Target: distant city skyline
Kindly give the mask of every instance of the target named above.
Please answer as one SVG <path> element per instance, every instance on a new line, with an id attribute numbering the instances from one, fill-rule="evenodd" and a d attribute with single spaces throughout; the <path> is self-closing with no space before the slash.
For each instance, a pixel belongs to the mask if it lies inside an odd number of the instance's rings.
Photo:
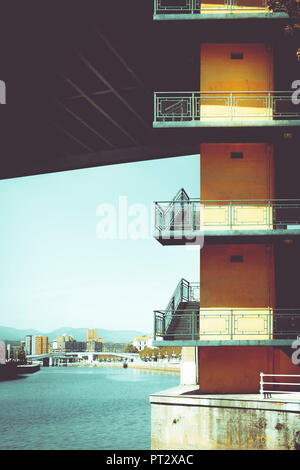
<path id="1" fill-rule="evenodd" d="M 153 326 L 153 309 L 165 308 L 180 278 L 195 281 L 199 280 L 199 251 L 197 247 L 169 247 L 165 250 L 151 235 L 153 228 L 151 217 L 154 200 L 171 200 L 180 188 L 184 187 L 190 197 L 200 197 L 200 155 L 187 156 L 48 174 L 0 181 L 0 213 L 1 221 L 0 244 L 0 283 L 1 325 L 21 329 L 36 329 L 45 333 L 62 327 L 91 328 L 118 330 L 137 330 L 151 333 Z M 118 225 L 116 235 L 105 239 L 99 237 L 99 225 L 104 215 L 102 209 L 106 206 L 115 207 Z M 134 233 L 122 231 L 120 201 L 127 212 L 127 229 L 134 226 Z M 141 239 L 134 239 L 140 232 Z M 145 228 L 145 216 L 148 220 Z M 143 227 L 138 223 L 143 220 Z"/>

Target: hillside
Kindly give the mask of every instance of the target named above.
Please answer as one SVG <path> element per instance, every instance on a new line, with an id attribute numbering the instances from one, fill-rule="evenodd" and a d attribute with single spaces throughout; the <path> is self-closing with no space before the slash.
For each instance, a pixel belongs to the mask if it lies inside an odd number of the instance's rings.
<path id="1" fill-rule="evenodd" d="M 0 326 L 0 340 L 23 341 L 26 335 L 34 335 L 49 336 L 49 341 L 53 341 L 59 335 L 65 334 L 71 336 L 78 341 L 85 341 L 86 339 L 87 328 L 82 328 L 62 327 L 49 332 L 43 332 L 32 329 L 23 330 L 2 326 Z M 98 328 L 98 335 L 106 342 L 125 343 L 132 342 L 135 336 L 141 336 L 147 334 L 147 333 L 134 330 L 107 330 Z"/>

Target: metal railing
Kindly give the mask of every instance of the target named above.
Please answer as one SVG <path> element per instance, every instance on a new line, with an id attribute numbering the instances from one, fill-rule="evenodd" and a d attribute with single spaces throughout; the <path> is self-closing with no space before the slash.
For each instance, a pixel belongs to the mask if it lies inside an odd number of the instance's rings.
<path id="1" fill-rule="evenodd" d="M 189 226 L 191 230 L 195 230 L 199 229 L 199 222 L 200 224 L 199 213 L 200 208 L 199 199 L 191 200 L 183 188 L 182 188 L 171 201 L 155 202 L 155 228 L 159 231 L 172 228 L 175 230 L 184 228 L 186 231 Z"/>
<path id="2" fill-rule="evenodd" d="M 221 0 L 217 1 L 201 0 L 154 0 L 154 15 L 167 14 L 193 14 L 200 15 L 198 14 L 216 13 L 220 14 L 225 13 L 229 14 L 232 13 L 245 13 L 268 12 L 267 0 Z"/>
<path id="3" fill-rule="evenodd" d="M 295 391 L 291 391 L 291 389 L 287 390 L 282 390 L 281 386 L 282 387 L 291 387 L 296 388 L 294 387 L 299 387 L 296 393 L 300 394 L 300 375 L 290 374 L 264 374 L 262 371 L 260 374 L 260 399 L 268 398 L 272 398 L 272 394 L 295 394 Z M 282 382 L 278 381 L 272 382 L 264 382 L 264 377 L 284 377 L 284 378 L 288 377 L 294 379 L 296 378 L 299 379 L 299 382 Z M 264 388 L 265 385 L 270 386 L 275 386 L 280 389 L 275 389 Z M 282 379 L 285 380 L 287 379 Z"/>
<path id="4" fill-rule="evenodd" d="M 168 329 L 174 315 L 178 307 L 181 302 L 200 301 L 200 283 L 191 283 L 182 278 L 178 283 L 174 292 L 164 312 L 164 329 Z"/>
<path id="5" fill-rule="evenodd" d="M 166 322 L 166 311 L 154 311 L 154 339 L 161 337 L 164 339 L 170 340 L 179 339 L 177 338 L 184 339 L 195 340 L 199 339 L 199 308 L 194 310 L 184 311 L 177 310 L 175 314 L 174 312 L 171 319 L 173 324 L 172 330 L 170 327 L 171 321 Z"/>
<path id="6" fill-rule="evenodd" d="M 197 309 L 191 308 L 191 310 L 177 310 L 172 313 L 172 323 L 166 320 L 168 314 L 168 310 L 160 310 L 154 311 L 154 333 L 155 337 L 162 337 L 170 340 L 174 340 L 183 336 L 187 339 L 208 340 L 206 341 L 221 340 L 227 341 L 238 340 L 262 340 L 285 339 L 296 339 L 300 334 L 300 309 L 245 308 L 212 308 L 206 309 L 201 308 Z"/>
<path id="7" fill-rule="evenodd" d="M 213 200 L 185 199 L 187 200 L 158 201 L 154 203 L 155 211 L 155 229 L 159 234 L 180 231 L 180 232 L 198 230 L 273 230 L 277 229 L 286 230 L 296 228 L 300 228 L 300 199 L 265 199 Z"/>
<path id="8" fill-rule="evenodd" d="M 300 109 L 292 101 L 292 95 L 293 91 L 199 91 L 195 92 L 154 92 L 154 122 L 177 122 L 200 121 L 218 122 L 223 121 L 248 121 L 246 120 L 264 121 L 284 119 L 300 119 Z"/>

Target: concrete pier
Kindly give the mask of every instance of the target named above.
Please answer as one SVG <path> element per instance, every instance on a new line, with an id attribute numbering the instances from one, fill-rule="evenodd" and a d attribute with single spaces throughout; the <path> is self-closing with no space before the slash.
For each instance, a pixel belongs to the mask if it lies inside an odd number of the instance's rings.
<path id="1" fill-rule="evenodd" d="M 300 394 L 286 395 L 282 394 L 261 400 L 259 394 L 213 395 L 201 395 L 197 386 L 181 386 L 155 394 L 150 396 L 151 410 L 151 448 L 155 450 L 159 449 L 206 450 L 300 450 Z"/>

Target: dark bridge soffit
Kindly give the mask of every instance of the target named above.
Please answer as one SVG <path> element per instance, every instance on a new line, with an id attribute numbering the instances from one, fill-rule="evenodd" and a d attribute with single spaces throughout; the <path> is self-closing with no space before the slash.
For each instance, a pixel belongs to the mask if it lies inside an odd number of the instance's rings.
<path id="1" fill-rule="evenodd" d="M 135 162 L 158 159 L 194 155 L 200 155 L 199 150 L 199 144 L 189 145 L 181 144 L 171 145 L 158 145 L 109 150 L 105 151 L 78 155 L 69 155 L 58 158 L 50 162 L 41 160 L 39 164 L 32 168 L 26 167 L 15 168 L 10 171 L 0 173 L 0 180 L 10 178 L 26 176 L 87 168 L 125 163 Z"/>
<path id="2" fill-rule="evenodd" d="M 251 141 L 280 140 L 285 129 L 261 128 L 219 128 L 153 129 L 153 91 L 164 89 L 196 89 L 199 82 L 199 24 L 193 21 L 171 22 L 153 22 L 153 1 L 139 0 L 104 2 L 88 0 L 78 2 L 53 0 L 46 3 L 52 7 L 45 13 L 47 5 L 41 6 L 41 2 L 20 2 L 19 23 L 16 28 L 11 28 L 16 16 L 15 10 L 0 30 L 0 43 L 12 45 L 6 52 L 1 51 L 1 78 L 8 82 L 8 105 L 0 107 L 0 179 L 25 176 L 105 165 L 198 154 L 200 142 Z M 281 25 L 276 21 L 247 21 L 224 21 L 213 29 L 210 22 L 201 22 L 201 41 L 214 42 L 234 42 L 240 37 L 244 42 L 253 41 L 253 29 L 256 42 L 276 41 Z M 290 83 L 297 72 L 289 69 L 294 61 L 293 48 L 286 44 L 281 55 L 287 58 L 282 70 L 282 82 Z M 7 17 L 9 1 L 3 10 L 3 17 Z"/>

